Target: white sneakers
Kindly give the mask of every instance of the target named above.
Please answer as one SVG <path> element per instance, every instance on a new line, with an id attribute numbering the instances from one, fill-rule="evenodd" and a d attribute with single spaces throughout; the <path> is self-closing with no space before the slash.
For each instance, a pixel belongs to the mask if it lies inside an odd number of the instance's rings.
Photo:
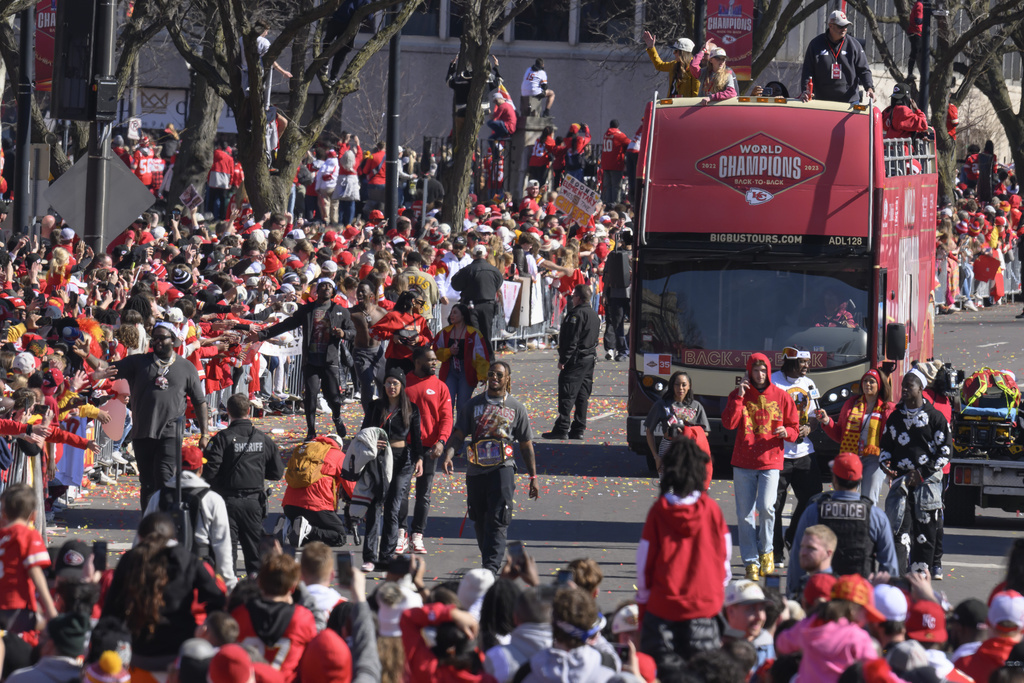
<path id="1" fill-rule="evenodd" d="M 395 554 L 400 555 L 405 554 L 408 548 L 408 539 L 406 530 L 400 528 L 398 532 L 398 537 L 395 550 Z"/>
<path id="2" fill-rule="evenodd" d="M 413 554 L 426 554 L 427 552 L 424 543 L 422 533 L 413 533 L 411 536 L 411 546 Z"/>
<path id="3" fill-rule="evenodd" d="M 605 352 L 605 359 L 614 361 L 616 357 L 615 351 L 609 350 Z"/>
<path id="4" fill-rule="evenodd" d="M 966 300 L 962 307 L 965 309 L 973 312 L 977 312 L 979 310 L 972 300 Z"/>
<path id="5" fill-rule="evenodd" d="M 361 565 L 360 569 L 364 574 L 368 573 L 372 573 L 375 569 L 375 564 L 371 562 L 367 562 Z"/>
<path id="6" fill-rule="evenodd" d="M 291 523 L 291 527 L 288 533 L 288 540 L 291 545 L 296 548 L 301 548 L 312 529 L 311 524 L 304 517 L 299 516 Z"/>

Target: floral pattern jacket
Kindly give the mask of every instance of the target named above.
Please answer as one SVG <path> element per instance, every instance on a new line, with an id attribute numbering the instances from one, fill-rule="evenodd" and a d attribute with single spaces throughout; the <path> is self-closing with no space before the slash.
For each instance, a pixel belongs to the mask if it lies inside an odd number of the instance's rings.
<path id="1" fill-rule="evenodd" d="M 896 476 L 903 476 L 917 469 L 924 480 L 948 464 L 951 451 L 951 436 L 949 424 L 943 415 L 926 400 L 921 410 L 912 413 L 901 403 L 892 412 L 886 422 L 880 441 L 880 466 Z"/>

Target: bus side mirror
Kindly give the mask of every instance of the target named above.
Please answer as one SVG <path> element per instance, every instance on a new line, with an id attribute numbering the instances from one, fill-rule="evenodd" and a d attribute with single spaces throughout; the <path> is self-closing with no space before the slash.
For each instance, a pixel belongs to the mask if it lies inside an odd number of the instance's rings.
<path id="1" fill-rule="evenodd" d="M 885 357 L 894 360 L 901 360 L 905 357 L 907 348 L 906 329 L 906 325 L 899 323 L 890 323 L 886 325 L 885 344 Z"/>

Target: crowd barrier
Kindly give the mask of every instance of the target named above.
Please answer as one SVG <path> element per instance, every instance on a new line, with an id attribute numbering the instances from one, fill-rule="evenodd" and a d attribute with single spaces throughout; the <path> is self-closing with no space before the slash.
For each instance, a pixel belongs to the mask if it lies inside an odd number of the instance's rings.
<path id="1" fill-rule="evenodd" d="M 45 495 L 46 485 L 43 479 L 41 458 L 46 457 L 45 452 L 37 456 L 30 456 L 21 449 L 18 439 L 13 439 L 8 443 L 12 458 L 9 466 L 0 479 L 0 495 L 10 487 L 16 484 L 26 484 L 31 485 L 36 494 L 37 499 L 36 520 L 45 520 Z M 37 523 L 37 529 L 43 538 L 44 544 L 47 542 L 46 523 Z"/>

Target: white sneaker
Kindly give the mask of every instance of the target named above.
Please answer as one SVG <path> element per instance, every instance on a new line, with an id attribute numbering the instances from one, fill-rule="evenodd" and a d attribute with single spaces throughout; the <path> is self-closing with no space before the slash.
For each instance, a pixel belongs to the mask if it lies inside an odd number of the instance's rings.
<path id="1" fill-rule="evenodd" d="M 411 546 L 413 554 L 426 554 L 427 552 L 423 540 L 423 533 L 413 533 L 411 536 Z"/>
<path id="2" fill-rule="evenodd" d="M 365 574 L 374 572 L 375 568 L 375 564 L 371 562 L 367 562 L 361 565 L 360 570 Z"/>
<path id="3" fill-rule="evenodd" d="M 293 547 L 297 548 L 301 548 L 312 529 L 311 524 L 304 517 L 299 516 L 292 522 L 291 527 L 288 532 L 288 540 Z"/>
<path id="4" fill-rule="evenodd" d="M 120 465 L 125 465 L 129 464 L 129 461 L 123 457 L 119 450 L 115 450 L 111 452 L 110 457 L 113 462 Z"/>
<path id="5" fill-rule="evenodd" d="M 115 479 L 108 476 L 104 473 L 100 472 L 98 477 L 95 479 L 95 483 L 99 485 L 104 486 L 109 485 L 115 483 Z"/>
<path id="6" fill-rule="evenodd" d="M 980 309 L 975 305 L 973 301 L 968 300 L 963 304 L 963 308 L 969 311 L 976 312 Z"/>
<path id="7" fill-rule="evenodd" d="M 102 467 L 108 467 L 113 466 L 115 462 L 111 455 L 105 455 L 101 453 L 97 455 L 96 460 L 95 459 L 96 464 Z"/>
<path id="8" fill-rule="evenodd" d="M 608 360 L 615 360 L 615 352 L 611 350 L 605 352 L 605 359 Z"/>
<path id="9" fill-rule="evenodd" d="M 399 529 L 398 538 L 396 545 L 395 554 L 401 555 L 406 553 L 408 546 L 407 532 L 403 529 Z"/>

